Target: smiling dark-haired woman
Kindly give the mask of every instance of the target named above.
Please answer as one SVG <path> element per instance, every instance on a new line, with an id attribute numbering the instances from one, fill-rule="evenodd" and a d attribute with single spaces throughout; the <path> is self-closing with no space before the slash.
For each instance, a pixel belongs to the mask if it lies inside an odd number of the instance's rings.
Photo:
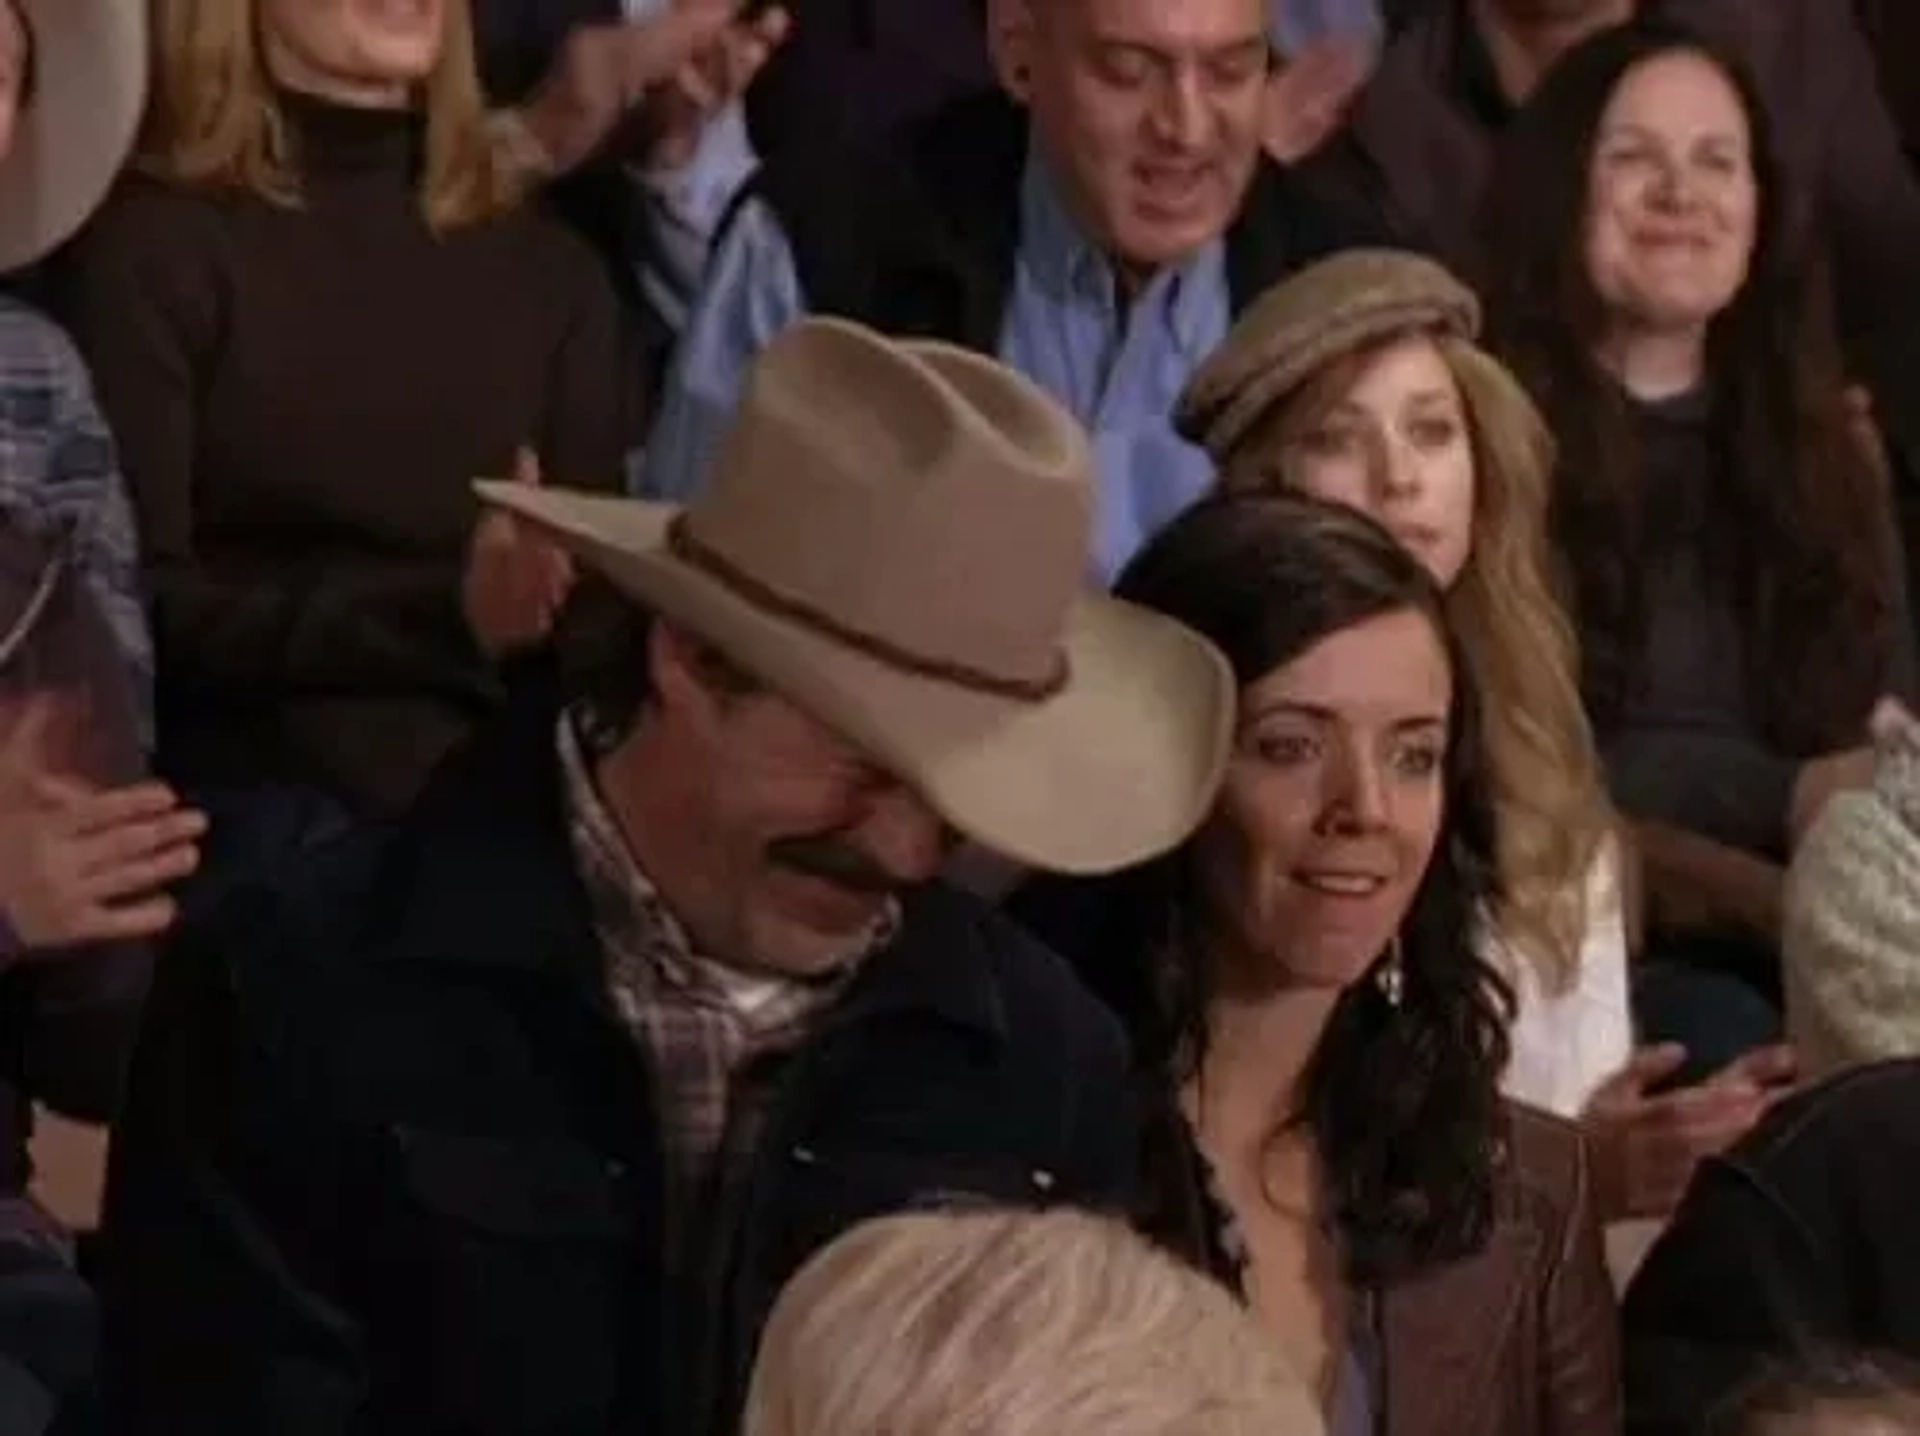
<path id="1" fill-rule="evenodd" d="M 1015 910 L 1077 964 L 1129 1029 L 1150 1105 L 1164 1116 L 1148 1158 L 1156 1198 L 1142 1225 L 1237 1289 L 1317 1393 L 1335 1436 L 1602 1436 L 1619 1426 L 1613 1302 L 1599 1243 L 1587 1160 L 1575 1127 L 1501 1101 L 1513 998 L 1476 943 L 1476 920 L 1494 894 L 1493 822 L 1474 701 L 1434 582 L 1417 559 L 1365 516 L 1313 500 L 1240 491 L 1208 498 L 1168 527 L 1127 569 L 1117 593 L 1200 631 L 1230 658 L 1240 685 L 1239 737 L 1212 818 L 1171 857 L 1108 881 L 1034 884 L 1016 899 Z"/>
<path id="2" fill-rule="evenodd" d="M 1685 30 L 1644 23 L 1608 32 L 1566 56 L 1516 121 L 1490 194 L 1487 294 L 1491 340 L 1542 405 L 1561 448 L 1552 517 L 1585 659 L 1584 688 L 1617 804 L 1637 821 L 1653 906 L 1649 947 L 1655 977 L 1721 975 L 1718 986 L 1642 991 L 1642 1021 L 1688 1044 L 1703 1073 L 1778 1028 L 1758 999 L 1775 1000 L 1781 862 L 1829 795 L 1870 773 L 1867 722 L 1878 697 L 1911 688 L 1911 642 L 1889 490 L 1843 375 L 1819 258 L 1794 242 L 1793 202 L 1755 86 L 1736 59 Z"/>

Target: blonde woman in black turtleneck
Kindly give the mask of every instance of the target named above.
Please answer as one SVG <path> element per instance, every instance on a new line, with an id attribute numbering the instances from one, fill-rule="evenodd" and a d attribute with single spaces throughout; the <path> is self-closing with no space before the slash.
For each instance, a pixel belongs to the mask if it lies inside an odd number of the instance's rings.
<path id="1" fill-rule="evenodd" d="M 154 93 L 141 160 L 77 248 L 72 319 L 120 444 L 142 527 L 157 637 L 161 765 L 213 815 L 212 884 L 301 871 L 317 847 L 405 809 L 437 761 L 500 699 L 499 660 L 545 635 L 567 580 L 561 561 L 522 534 L 474 548 L 473 477 L 537 467 L 555 482 L 618 487 L 624 436 L 614 301 L 594 260 L 564 231 L 526 207 L 488 142 L 464 0 L 154 0 Z"/>

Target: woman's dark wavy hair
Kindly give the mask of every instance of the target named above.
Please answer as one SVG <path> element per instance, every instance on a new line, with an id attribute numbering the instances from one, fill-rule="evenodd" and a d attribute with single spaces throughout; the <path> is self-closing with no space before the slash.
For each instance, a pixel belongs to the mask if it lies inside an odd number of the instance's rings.
<path id="1" fill-rule="evenodd" d="M 1492 820 L 1473 691 L 1456 683 L 1444 771 L 1445 799 L 1442 835 L 1400 929 L 1403 975 L 1402 1003 L 1392 1007 L 1371 975 L 1344 993 L 1304 1071 L 1296 1123 L 1309 1131 L 1327 1174 L 1333 1214 L 1354 1279 L 1373 1282 L 1478 1250 L 1493 1219 L 1493 1171 L 1500 1140 L 1498 1082 L 1507 1062 L 1513 995 L 1479 953 L 1475 933 L 1497 883 Z M 1349 509 L 1295 496 L 1219 493 L 1200 502 L 1163 531 L 1130 565 L 1116 587 L 1119 596 L 1177 620 L 1211 640 L 1227 657 L 1242 688 L 1287 665 L 1330 636 L 1377 616 L 1415 610 L 1433 624 L 1455 675 L 1468 671 L 1446 625 L 1442 595 L 1420 563 L 1373 521 Z M 1206 960 L 1194 841 L 1123 878 L 1132 895 L 1119 905 L 1137 953 L 1129 984 L 1122 952 L 1109 948 L 1093 957 L 1120 984 L 1107 986 L 1151 1071 L 1189 1079 L 1203 1058 L 1214 979 Z"/>
<path id="2" fill-rule="evenodd" d="M 1798 224 L 1763 102 L 1742 61 L 1708 40 L 1672 24 L 1638 22 L 1602 33 L 1562 58 L 1503 138 L 1483 217 L 1481 286 L 1487 303 L 1489 340 L 1540 403 L 1561 449 L 1551 518 L 1581 636 L 1588 706 L 1602 724 L 1619 711 L 1646 628 L 1644 514 L 1647 506 L 1628 399 L 1594 357 L 1607 315 L 1584 261 L 1589 175 L 1603 113 L 1629 71 L 1676 51 L 1699 55 L 1728 77 L 1746 113 L 1759 196 L 1756 243 L 1746 284 L 1709 329 L 1710 427 L 1717 460 L 1711 487 L 1710 570 L 1727 583 L 1741 624 L 1756 722 L 1783 751 L 1803 753 L 1852 744 L 1884 680 L 1895 633 L 1898 571 L 1888 493 L 1847 395 L 1823 263 L 1810 224 Z"/>

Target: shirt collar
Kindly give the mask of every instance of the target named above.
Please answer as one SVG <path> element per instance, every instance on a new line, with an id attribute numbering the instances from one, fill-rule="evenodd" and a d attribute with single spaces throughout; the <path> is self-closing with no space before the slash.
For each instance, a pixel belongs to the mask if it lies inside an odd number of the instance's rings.
<path id="1" fill-rule="evenodd" d="M 1053 171 L 1034 143 L 1030 143 L 1021 183 L 1020 220 L 1023 259 L 1045 291 L 1057 299 L 1076 298 L 1099 305 L 1106 313 L 1119 315 L 1119 303 L 1111 261 L 1072 216 Z M 1183 348 L 1210 345 L 1206 320 L 1226 282 L 1224 238 L 1216 237 L 1197 251 L 1154 275 L 1140 296 L 1141 302 L 1159 306 Z"/>

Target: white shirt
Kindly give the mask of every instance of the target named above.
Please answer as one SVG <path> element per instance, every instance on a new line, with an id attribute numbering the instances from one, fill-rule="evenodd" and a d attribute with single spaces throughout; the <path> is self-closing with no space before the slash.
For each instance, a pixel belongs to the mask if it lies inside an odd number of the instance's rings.
<path id="1" fill-rule="evenodd" d="M 1593 1091 L 1627 1062 L 1633 1047 L 1618 848 L 1610 842 L 1597 857 L 1588 880 L 1588 924 L 1573 982 L 1564 992 L 1548 992 L 1538 964 L 1493 938 L 1488 954 L 1512 983 L 1517 1001 L 1510 1063 L 1502 1085 L 1506 1096 L 1565 1118 L 1579 1117 Z"/>

